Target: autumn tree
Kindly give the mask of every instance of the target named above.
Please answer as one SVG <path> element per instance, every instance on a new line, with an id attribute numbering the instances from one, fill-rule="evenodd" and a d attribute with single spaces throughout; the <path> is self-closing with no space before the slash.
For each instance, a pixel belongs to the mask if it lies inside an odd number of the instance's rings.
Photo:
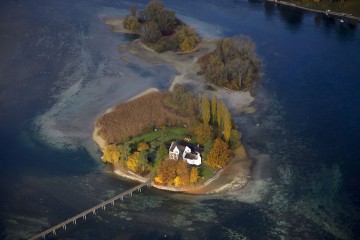
<path id="1" fill-rule="evenodd" d="M 152 21 L 148 21 L 141 25 L 139 33 L 140 35 L 141 40 L 145 43 L 154 43 L 158 41 L 161 36 L 161 32 L 156 22 Z"/>
<path id="2" fill-rule="evenodd" d="M 198 143 L 202 145 L 209 141 L 211 141 L 213 138 L 213 132 L 212 128 L 209 124 L 201 123 L 196 126 L 194 131 L 195 133 L 196 140 Z"/>
<path id="3" fill-rule="evenodd" d="M 189 180 L 190 184 L 194 185 L 195 184 L 196 184 L 199 178 L 199 172 L 198 168 L 194 167 L 192 167 L 190 171 L 190 178 Z"/>
<path id="4" fill-rule="evenodd" d="M 202 95 L 201 104 L 201 109 L 202 119 L 205 124 L 209 124 L 211 115 L 210 108 L 210 103 L 208 97 L 204 95 L 203 97 Z"/>
<path id="5" fill-rule="evenodd" d="M 127 168 L 136 173 L 138 172 L 139 157 L 140 153 L 141 152 L 136 152 L 134 153 L 128 157 L 127 162 L 126 160 L 126 164 Z"/>
<path id="6" fill-rule="evenodd" d="M 149 145 L 146 143 L 142 142 L 137 145 L 137 150 L 140 152 L 145 151 L 149 149 Z"/>
<path id="7" fill-rule="evenodd" d="M 211 167 L 218 168 L 222 168 L 228 164 L 230 157 L 229 159 L 228 145 L 222 140 L 218 138 L 214 141 L 214 142 L 213 146 L 209 154 L 207 162 Z"/>
<path id="8" fill-rule="evenodd" d="M 118 163 L 120 156 L 120 150 L 113 144 L 109 144 L 111 145 L 107 145 L 103 150 L 103 154 L 102 159 L 104 162 L 114 163 Z"/>
<path id="9" fill-rule="evenodd" d="M 148 156 L 148 155 L 146 151 L 141 151 L 138 157 L 138 160 L 136 168 L 137 168 L 137 172 L 141 174 L 147 172 L 145 171 L 149 170 L 148 159 L 147 160 Z"/>
<path id="10" fill-rule="evenodd" d="M 167 185 L 173 183 L 173 182 L 177 175 L 176 174 L 176 160 L 166 160 L 162 161 L 158 170 L 157 171 L 157 176 L 155 177 L 155 181 L 161 184 Z"/>
<path id="11" fill-rule="evenodd" d="M 199 43 L 200 39 L 197 33 L 193 28 L 189 27 L 183 27 L 175 33 L 177 34 L 179 41 L 179 47 L 181 51 L 190 51 L 194 49 L 197 45 Z"/>
<path id="12" fill-rule="evenodd" d="M 140 13 L 142 20 L 147 21 L 155 21 L 160 12 L 162 12 L 164 9 L 164 3 L 156 0 L 157 1 L 150 1 L 147 5 L 145 10 Z"/>
<path id="13" fill-rule="evenodd" d="M 230 137 L 231 133 L 232 125 L 231 113 L 229 111 L 225 106 L 222 110 L 223 120 L 223 128 L 224 140 L 227 142 L 229 142 Z"/>
<path id="14" fill-rule="evenodd" d="M 140 27 L 140 24 L 135 16 L 129 15 L 131 16 L 126 16 L 123 22 L 123 25 L 125 29 L 136 32 L 139 31 Z"/>
<path id="15" fill-rule="evenodd" d="M 189 185 L 190 175 L 188 166 L 186 162 L 182 160 L 178 160 L 176 166 L 176 175 L 177 175 L 174 181 L 175 186 L 184 186 Z"/>
<path id="16" fill-rule="evenodd" d="M 217 99 L 215 95 L 213 95 L 211 101 L 211 112 L 212 124 L 214 125 L 216 121 L 217 115 Z"/>
<path id="17" fill-rule="evenodd" d="M 223 110 L 225 107 L 224 103 L 220 101 L 217 101 L 217 122 L 219 129 L 222 129 L 223 115 L 222 117 Z"/>
<path id="18" fill-rule="evenodd" d="M 213 142 L 211 141 L 207 141 L 204 145 L 204 150 L 202 154 L 200 155 L 202 155 L 202 159 L 207 160 L 209 154 L 212 148 Z"/>

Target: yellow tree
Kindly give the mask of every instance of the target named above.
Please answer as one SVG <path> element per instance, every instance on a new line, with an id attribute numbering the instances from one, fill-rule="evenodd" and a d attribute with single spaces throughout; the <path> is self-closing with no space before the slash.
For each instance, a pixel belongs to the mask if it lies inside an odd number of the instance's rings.
<path id="1" fill-rule="evenodd" d="M 222 113 L 224 106 L 224 105 L 221 101 L 217 101 L 217 123 L 220 130 L 222 126 Z"/>
<path id="2" fill-rule="evenodd" d="M 174 181 L 176 187 L 177 186 L 184 186 L 189 185 L 189 178 L 190 180 L 189 170 L 188 166 L 186 162 L 182 160 L 178 160 L 176 166 L 176 174 L 177 176 Z"/>
<path id="3" fill-rule="evenodd" d="M 194 184 L 192 185 L 196 184 L 199 178 L 199 172 L 198 168 L 194 167 L 192 167 L 190 173 L 190 180 L 189 178 L 190 184 Z"/>
<path id="4" fill-rule="evenodd" d="M 138 168 L 139 162 L 138 157 L 139 159 L 140 152 L 136 152 L 129 156 L 129 157 L 126 162 L 126 164 L 127 168 L 128 168 L 132 171 L 136 173 L 137 173 L 139 169 Z"/>
<path id="5" fill-rule="evenodd" d="M 190 27 L 182 27 L 181 29 L 176 32 L 176 34 L 179 40 L 179 46 L 180 50 L 184 51 L 189 51 L 194 49 L 200 40 L 198 35 L 194 29 Z"/>
<path id="6" fill-rule="evenodd" d="M 208 124 L 201 123 L 196 126 L 194 131 L 195 133 L 196 141 L 200 144 L 204 145 L 207 142 L 212 140 L 213 138 L 213 134 L 212 127 Z"/>
<path id="7" fill-rule="evenodd" d="M 149 149 L 149 145 L 146 143 L 142 142 L 137 145 L 137 149 L 139 152 L 148 150 Z"/>
<path id="8" fill-rule="evenodd" d="M 223 130 L 224 138 L 226 142 L 230 142 L 229 141 L 231 135 L 232 123 L 231 118 L 231 114 L 227 108 L 225 106 L 223 109 Z"/>
<path id="9" fill-rule="evenodd" d="M 206 95 L 202 96 L 201 105 L 201 110 L 203 122 L 206 124 L 208 124 L 210 120 L 211 115 L 210 114 L 210 102 Z"/>
<path id="10" fill-rule="evenodd" d="M 120 154 L 120 150 L 113 144 L 109 144 L 111 145 L 108 145 L 104 148 L 103 153 L 102 160 L 105 162 L 113 163 L 117 163 L 119 162 Z"/>
<path id="11" fill-rule="evenodd" d="M 217 99 L 215 95 L 213 95 L 211 101 L 211 114 L 213 126 L 215 124 L 217 115 Z"/>
<path id="12" fill-rule="evenodd" d="M 230 157 L 229 159 L 228 145 L 222 140 L 218 138 L 214 141 L 214 142 L 213 146 L 209 154 L 207 162 L 209 165 L 215 168 L 222 168 L 228 164 Z"/>

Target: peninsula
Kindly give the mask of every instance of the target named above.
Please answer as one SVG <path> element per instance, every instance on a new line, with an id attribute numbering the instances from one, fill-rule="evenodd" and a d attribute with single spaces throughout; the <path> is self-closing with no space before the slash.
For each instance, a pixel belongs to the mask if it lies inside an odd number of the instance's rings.
<path id="1" fill-rule="evenodd" d="M 249 176 L 251 163 L 241 143 L 241 132 L 238 131 L 228 107 L 230 106 L 234 112 L 254 112 L 252 105 L 253 99 L 248 90 L 254 86 L 259 76 L 260 63 L 255 54 L 255 46 L 249 38 L 243 37 L 231 39 L 215 40 L 201 40 L 196 31 L 178 19 L 172 11 L 165 9 L 161 1 L 150 1 L 144 11 L 139 12 L 135 6 L 130 9 L 130 15 L 123 20 L 113 19 L 104 19 L 105 23 L 109 24 L 115 32 L 138 34 L 140 39 L 121 47 L 120 51 L 127 51 L 150 62 L 160 62 L 169 64 L 177 68 L 180 74 L 174 78 L 169 92 L 160 92 L 156 89 L 150 89 L 139 95 L 106 111 L 96 122 L 93 137 L 103 152 L 102 160 L 113 165 L 116 173 L 124 177 L 143 182 L 153 179 L 153 186 L 162 189 L 202 194 L 215 192 L 231 182 L 234 177 L 240 179 L 241 185 L 245 185 Z M 203 87 L 193 89 L 182 85 L 186 81 L 199 82 Z"/>

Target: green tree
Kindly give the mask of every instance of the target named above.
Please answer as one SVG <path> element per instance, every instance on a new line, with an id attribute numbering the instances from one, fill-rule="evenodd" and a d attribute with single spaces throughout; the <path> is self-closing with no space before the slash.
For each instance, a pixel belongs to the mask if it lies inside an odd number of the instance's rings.
<path id="1" fill-rule="evenodd" d="M 202 154 L 202 158 L 206 161 L 210 152 L 212 148 L 213 143 L 211 142 L 213 141 L 207 141 L 204 145 L 204 150 Z"/>
<path id="2" fill-rule="evenodd" d="M 200 144 L 202 145 L 209 141 L 211 141 L 213 138 L 213 134 L 212 127 L 208 124 L 201 123 L 196 126 L 194 131 L 195 133 L 196 141 Z"/>
<path id="3" fill-rule="evenodd" d="M 158 149 L 156 153 L 156 161 L 160 161 L 164 159 L 168 156 L 169 153 L 168 150 L 164 144 L 161 144 Z"/>
<path id="4" fill-rule="evenodd" d="M 218 138 L 214 141 L 214 142 L 213 146 L 209 154 L 207 162 L 211 167 L 218 168 L 222 168 L 227 165 L 230 159 L 229 157 L 228 146 L 224 141 Z"/>
<path id="5" fill-rule="evenodd" d="M 126 161 L 131 154 L 131 148 L 128 142 L 127 142 L 123 143 L 124 144 L 118 146 L 119 149 L 121 153 L 120 158 L 121 161 L 124 162 Z"/>
<path id="6" fill-rule="evenodd" d="M 202 119 L 205 124 L 209 124 L 211 115 L 210 110 L 210 103 L 208 97 L 204 95 L 203 97 L 202 95 L 201 104 L 201 109 Z"/>
<path id="7" fill-rule="evenodd" d="M 154 43 L 158 41 L 161 36 L 161 32 L 156 22 L 152 21 L 148 21 L 141 25 L 139 34 L 141 39 L 144 43 Z"/>
<path id="8" fill-rule="evenodd" d="M 242 133 L 235 129 L 232 129 L 231 132 L 230 138 L 229 142 L 230 146 L 231 149 L 235 149 L 241 145 L 241 139 Z"/>

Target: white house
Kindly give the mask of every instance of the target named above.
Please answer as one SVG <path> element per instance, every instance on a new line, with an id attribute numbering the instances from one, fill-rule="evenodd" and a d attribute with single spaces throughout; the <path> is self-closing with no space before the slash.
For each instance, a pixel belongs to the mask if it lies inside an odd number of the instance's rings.
<path id="1" fill-rule="evenodd" d="M 178 160 L 180 156 L 181 156 L 184 161 L 191 165 L 195 165 L 197 166 L 201 165 L 201 156 L 199 152 L 200 151 L 196 151 L 192 150 L 190 146 L 184 146 L 175 142 L 172 142 L 170 147 L 169 150 L 169 158 L 171 159 Z"/>

